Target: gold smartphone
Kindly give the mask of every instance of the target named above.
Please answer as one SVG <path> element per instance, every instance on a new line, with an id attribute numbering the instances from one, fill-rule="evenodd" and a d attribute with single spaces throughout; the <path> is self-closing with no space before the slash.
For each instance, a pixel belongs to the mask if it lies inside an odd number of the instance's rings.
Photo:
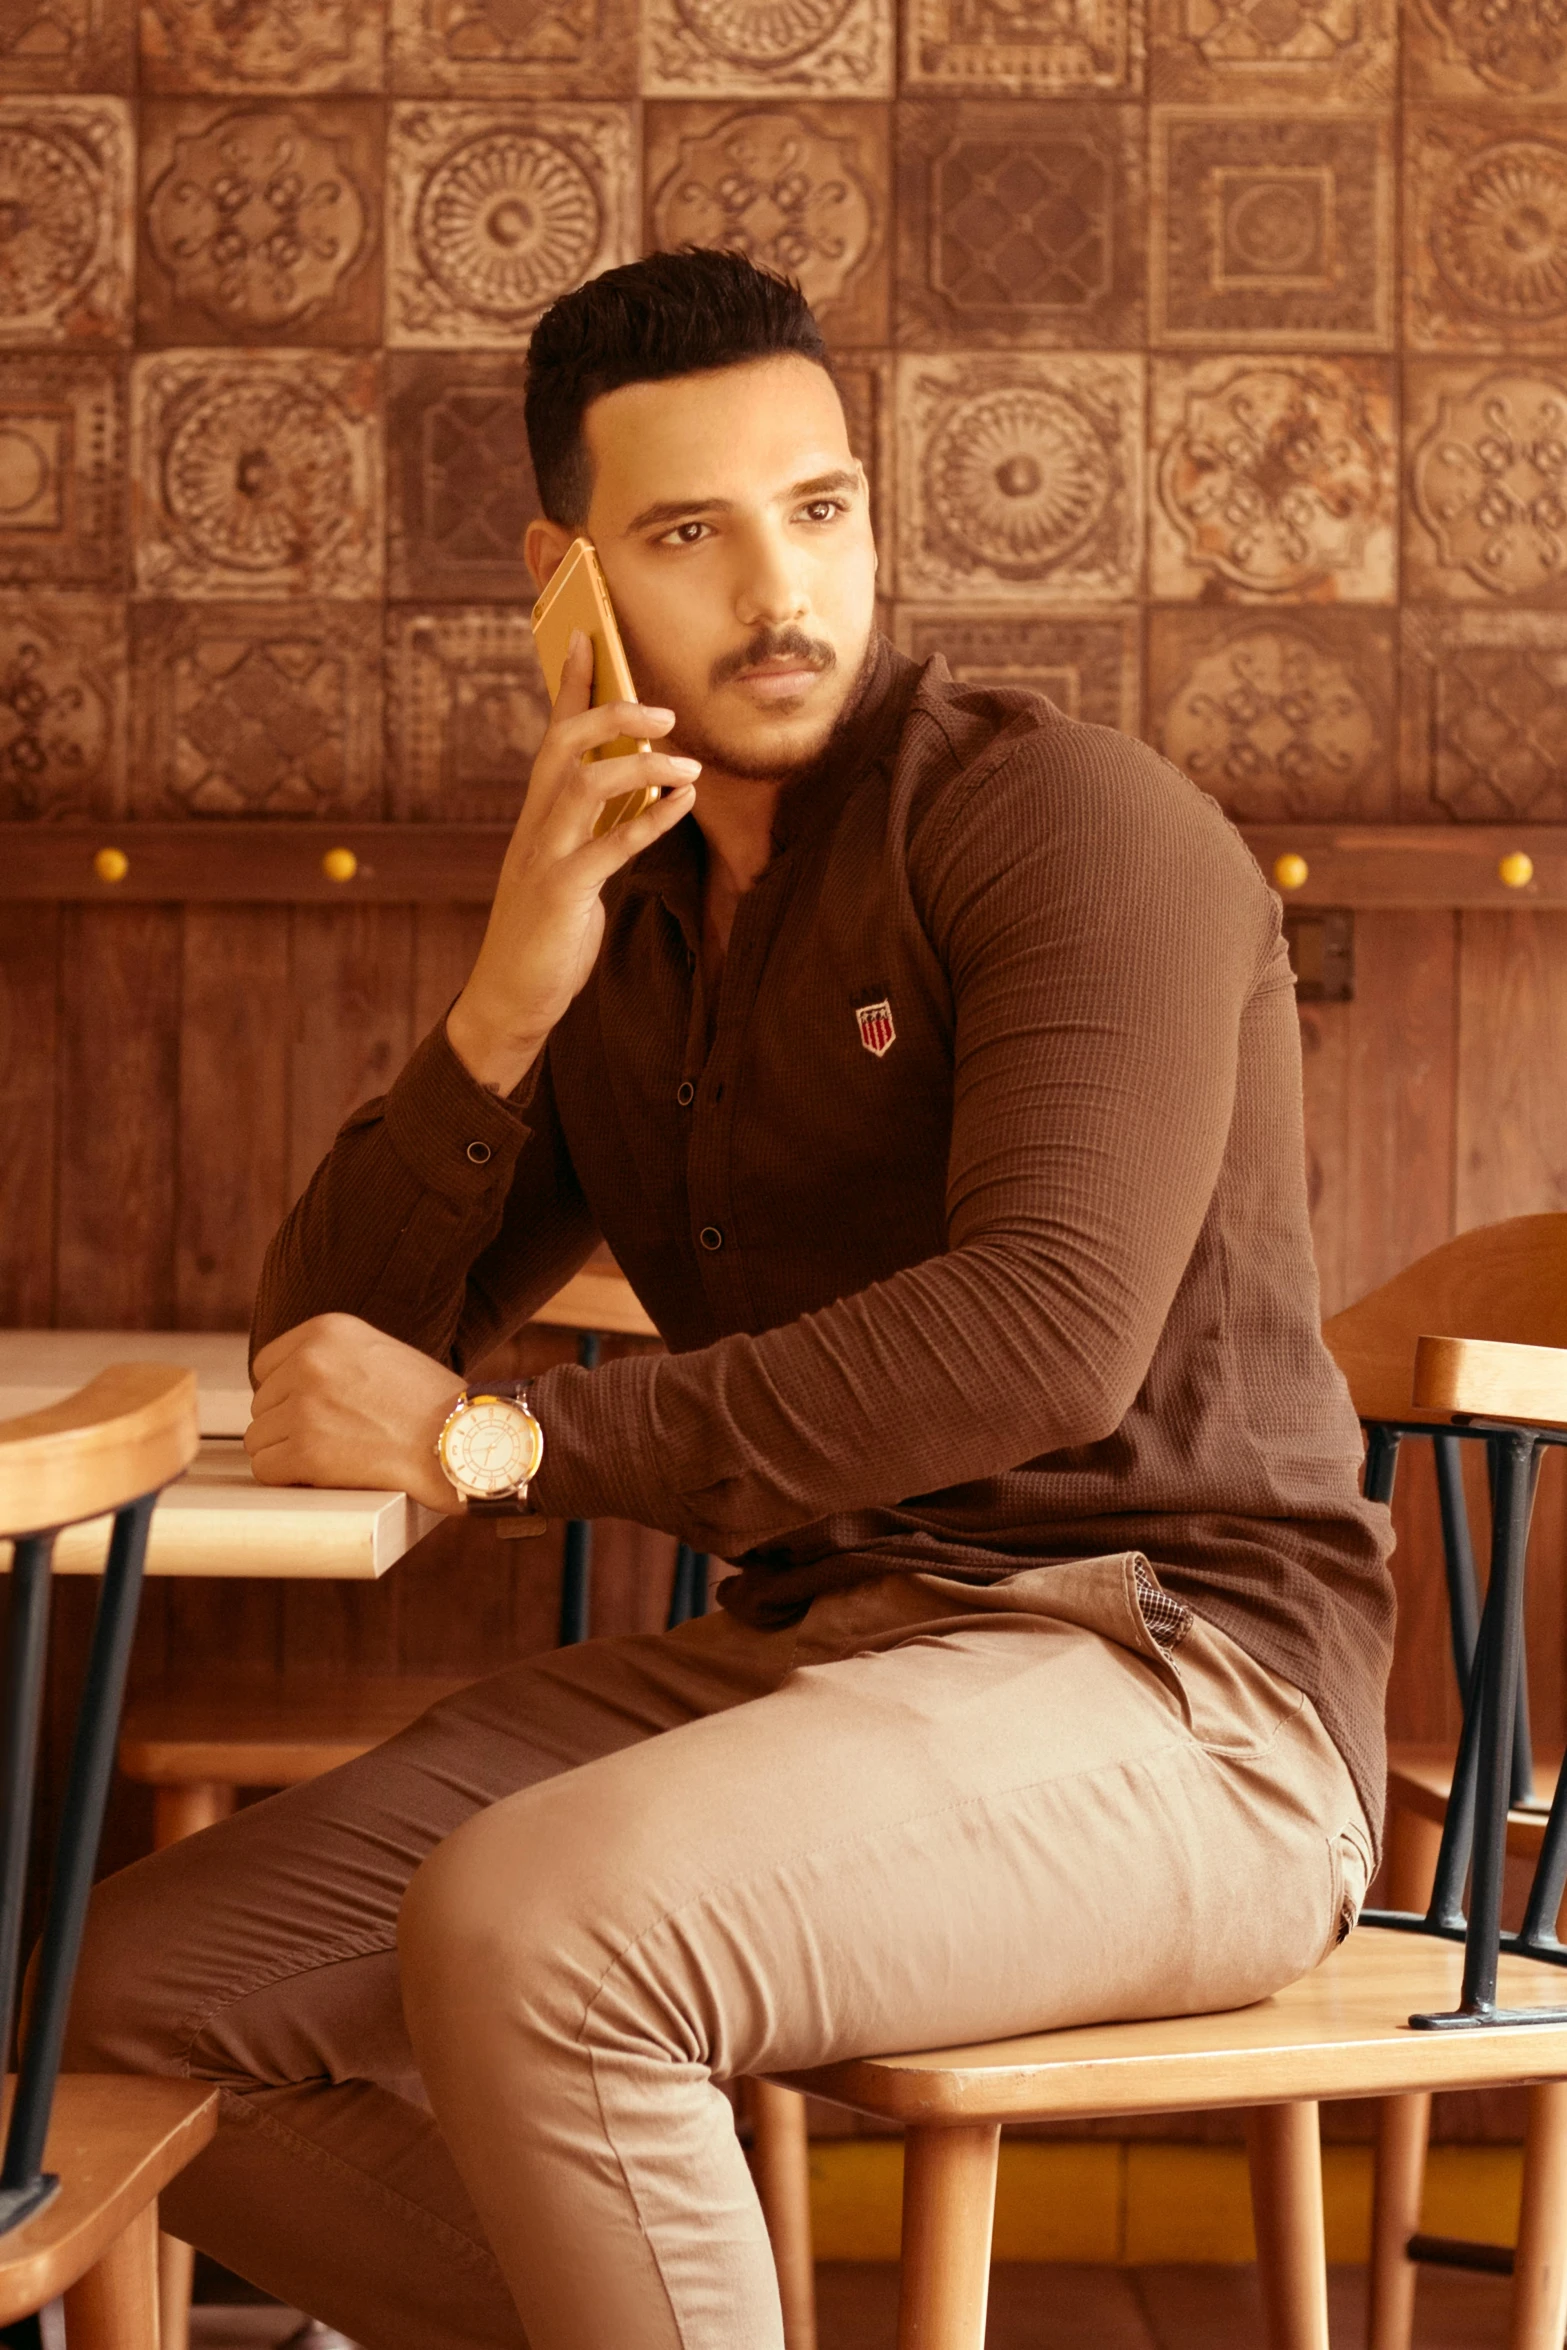
<path id="1" fill-rule="evenodd" d="M 531 621 L 537 653 L 552 702 L 557 696 L 572 632 L 581 628 L 593 646 L 592 705 L 638 700 L 606 585 L 593 544 L 585 537 L 577 537 L 533 606 Z M 597 837 L 640 814 L 660 797 L 657 786 L 642 787 L 606 804 L 593 828 Z M 650 741 L 618 738 L 587 755 L 596 760 L 651 751 Z"/>

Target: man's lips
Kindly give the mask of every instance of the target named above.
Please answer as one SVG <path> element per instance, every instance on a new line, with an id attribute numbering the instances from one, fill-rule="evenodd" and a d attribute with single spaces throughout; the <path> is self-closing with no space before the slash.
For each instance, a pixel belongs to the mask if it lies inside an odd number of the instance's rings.
<path id="1" fill-rule="evenodd" d="M 818 666 L 795 657 L 784 658 L 749 666 L 737 673 L 733 681 L 764 699 L 786 699 L 805 690 L 823 673 Z"/>

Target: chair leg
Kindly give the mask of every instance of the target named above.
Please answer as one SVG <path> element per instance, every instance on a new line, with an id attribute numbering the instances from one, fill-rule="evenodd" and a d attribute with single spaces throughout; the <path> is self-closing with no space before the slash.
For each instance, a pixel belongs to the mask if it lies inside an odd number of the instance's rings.
<path id="1" fill-rule="evenodd" d="M 137 2213 L 96 2264 L 63 2296 L 67 2350 L 158 2350 L 157 2206 L 150 2202 Z"/>
<path id="2" fill-rule="evenodd" d="M 192 2291 L 195 2256 L 194 2248 L 179 2238 L 162 2232 L 159 2238 L 158 2266 L 159 2318 L 160 2350 L 189 2350 Z"/>
<path id="3" fill-rule="evenodd" d="M 1536 2084 L 1529 2093 L 1520 2233 L 1516 2252 L 1508 2350 L 1561 2350 L 1567 2322 L 1567 2081 Z"/>
<path id="4" fill-rule="evenodd" d="M 1000 2131 L 996 2124 L 912 2129 L 906 2135 L 898 2335 L 898 2350 L 984 2350 Z"/>
<path id="5" fill-rule="evenodd" d="M 154 1790 L 154 1847 L 159 1851 L 232 1815 L 236 1805 L 236 1789 L 220 1782 L 195 1782 L 187 1784 L 161 1785 Z"/>
<path id="6" fill-rule="evenodd" d="M 816 2350 L 815 2284 L 809 2193 L 808 2148 L 805 2099 L 797 2093 L 756 2078 L 749 2083 L 753 2154 L 757 2189 L 772 2245 L 779 2285 L 786 2350 Z"/>
<path id="7" fill-rule="evenodd" d="M 1380 2101 L 1375 2159 L 1371 2257 L 1368 2281 L 1368 2350 L 1410 2350 L 1419 2268 L 1407 2257 L 1407 2241 L 1419 2229 L 1431 2104 L 1429 2093 Z M 1394 1910 L 1423 1911 L 1429 1902 L 1441 1837 L 1439 1823 L 1400 1808 L 1390 1815 L 1388 1845 L 1388 1903 Z"/>
<path id="8" fill-rule="evenodd" d="M 1251 2109 L 1245 2118 L 1254 2221 L 1268 2350 L 1329 2350 L 1324 2220 L 1318 2110 L 1314 2101 Z"/>

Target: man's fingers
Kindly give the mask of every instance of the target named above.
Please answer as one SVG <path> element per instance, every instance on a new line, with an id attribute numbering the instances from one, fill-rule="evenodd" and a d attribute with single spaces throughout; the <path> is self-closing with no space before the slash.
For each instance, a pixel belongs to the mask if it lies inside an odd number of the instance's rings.
<path id="1" fill-rule="evenodd" d="M 253 1388 L 258 1390 L 273 1373 L 297 1351 L 317 1336 L 320 1317 L 314 1317 L 285 1331 L 258 1351 L 253 1360 L 251 1370 Z"/>
<path id="2" fill-rule="evenodd" d="M 597 890 L 618 870 L 681 821 L 695 805 L 695 785 L 682 781 L 669 790 L 652 807 L 600 837 L 592 837 L 572 860 L 577 873 Z"/>
<path id="3" fill-rule="evenodd" d="M 591 641 L 582 629 L 574 629 L 570 639 L 553 708 L 553 722 L 573 717 L 587 711 L 591 702 L 593 677 L 593 658 Z"/>
<path id="4" fill-rule="evenodd" d="M 562 720 L 552 721 L 550 736 L 553 746 L 574 759 L 622 737 L 634 741 L 658 739 L 668 733 L 675 723 L 674 712 L 660 707 L 636 703 L 614 702 L 587 708 Z"/>

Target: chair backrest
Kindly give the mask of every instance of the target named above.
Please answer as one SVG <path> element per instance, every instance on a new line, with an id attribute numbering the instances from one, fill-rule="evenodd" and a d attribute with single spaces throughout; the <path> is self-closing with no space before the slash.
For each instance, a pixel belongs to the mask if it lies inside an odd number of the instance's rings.
<path id="1" fill-rule="evenodd" d="M 199 1447 L 196 1376 L 172 1365 L 130 1363 L 110 1368 L 77 1393 L 50 1407 L 0 1423 L 0 1535 L 11 1537 L 10 1592 L 3 1680 L 0 1684 L 0 2062 L 8 2055 L 41 1730 L 53 1540 L 59 1527 L 112 1512 L 114 1524 L 80 1705 L 34 1997 L 0 2169 L 0 2237 L 42 2207 L 58 2186 L 41 2168 L 71 1989 L 101 1832 L 140 1590 L 147 1535 L 158 1492 L 194 1460 Z"/>
<path id="2" fill-rule="evenodd" d="M 1517 1217 L 1460 1235 L 1418 1260 L 1324 1324 L 1323 1336 L 1346 1378 L 1359 1415 L 1366 1421 L 1442 1421 L 1449 1415 L 1440 1408 L 1415 1406 L 1412 1386 L 1417 1342 L 1426 1334 L 1567 1349 L 1567 1212 Z"/>

